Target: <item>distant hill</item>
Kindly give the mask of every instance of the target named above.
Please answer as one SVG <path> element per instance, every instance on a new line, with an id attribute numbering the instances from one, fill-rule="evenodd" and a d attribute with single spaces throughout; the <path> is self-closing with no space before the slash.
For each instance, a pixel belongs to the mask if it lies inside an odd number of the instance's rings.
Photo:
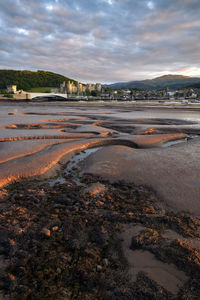
<path id="1" fill-rule="evenodd" d="M 12 84 L 16 84 L 18 89 L 22 89 L 27 91 L 31 89 L 31 88 L 46 87 L 59 87 L 62 82 L 65 81 L 71 81 L 76 82 L 76 81 L 69 78 L 52 72 L 42 71 L 39 70 L 35 72 L 29 71 L 23 70 L 25 71 L 9 70 L 0 70 L 0 89 L 6 89 L 7 85 Z"/>
<path id="2" fill-rule="evenodd" d="M 134 89 L 162 89 L 167 87 L 173 89 L 178 89 L 188 87 L 196 87 L 200 86 L 200 78 L 186 76 L 178 75 L 163 75 L 165 76 L 158 77 L 154 79 L 149 80 L 137 81 L 121 82 L 108 85 L 106 85 L 106 87 L 110 87 L 116 89 L 127 89 L 125 88 Z"/>

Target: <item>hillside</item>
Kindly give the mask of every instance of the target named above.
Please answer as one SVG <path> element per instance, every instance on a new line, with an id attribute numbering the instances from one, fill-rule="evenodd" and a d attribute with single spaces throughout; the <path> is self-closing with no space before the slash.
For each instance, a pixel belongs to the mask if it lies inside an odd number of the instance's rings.
<path id="1" fill-rule="evenodd" d="M 42 71 L 38 70 L 37 72 L 28 71 L 24 70 L 25 71 L 9 70 L 0 70 L 0 89 L 6 89 L 7 85 L 12 84 L 16 84 L 18 89 L 22 89 L 27 91 L 31 89 L 31 88 L 46 87 L 59 87 L 62 82 L 71 80 L 69 81 L 77 82 L 73 80 L 64 76 L 51 72 Z"/>
<path id="2" fill-rule="evenodd" d="M 178 89 L 188 87 L 195 87 L 199 85 L 200 85 L 200 78 L 178 75 L 165 75 L 160 77 L 159 77 L 149 80 L 137 81 L 121 82 L 112 84 L 106 86 L 116 89 L 123 89 L 127 88 L 131 89 L 162 89 L 167 87 L 173 89 Z"/>

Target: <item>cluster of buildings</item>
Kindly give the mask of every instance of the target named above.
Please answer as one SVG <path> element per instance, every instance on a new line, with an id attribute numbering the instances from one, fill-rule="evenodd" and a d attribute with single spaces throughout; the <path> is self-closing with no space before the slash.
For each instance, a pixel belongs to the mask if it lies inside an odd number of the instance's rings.
<path id="1" fill-rule="evenodd" d="M 168 90 L 170 89 L 166 88 L 162 90 L 131 90 L 127 89 L 117 90 L 112 90 L 106 93 L 105 96 L 107 99 L 108 97 L 113 100 L 118 100 L 122 99 L 127 100 L 173 100 L 196 99 L 200 99 L 200 89 L 186 89 L 174 91 L 170 91 Z"/>
<path id="2" fill-rule="evenodd" d="M 68 80 L 67 85 L 65 81 L 61 84 L 60 85 L 60 89 L 52 89 L 51 92 L 58 92 L 62 94 L 74 95 L 72 94 L 82 95 L 86 93 L 90 93 L 89 94 L 93 91 L 96 91 L 97 93 L 101 93 L 102 89 L 102 87 L 100 83 L 93 84 L 89 84 L 85 85 L 81 83 L 78 82 L 76 83 L 69 81 Z"/>
<path id="3" fill-rule="evenodd" d="M 51 88 L 51 94 L 56 94 L 64 97 L 73 99 L 74 98 L 78 99 L 93 100 L 97 99 L 108 100 L 125 100 L 129 101 L 140 100 L 190 100 L 193 102 L 200 102 L 200 88 L 188 89 L 184 89 L 175 91 L 171 91 L 167 88 L 160 90 L 145 90 L 125 89 L 115 90 L 107 88 L 102 88 L 101 83 L 83 85 L 85 84 L 77 82 L 76 83 L 69 81 L 66 84 L 65 80 L 60 86 L 60 88 Z M 17 85 L 8 85 L 7 88 L 7 93 L 11 93 L 13 99 L 20 100 L 31 100 L 32 95 L 22 90 L 17 90 Z M 95 91 L 95 93 L 91 92 Z"/>
<path id="4" fill-rule="evenodd" d="M 31 100 L 31 96 L 30 93 L 28 93 L 22 90 L 17 90 L 17 85 L 8 85 L 7 88 L 7 92 L 8 94 L 12 94 L 12 98 L 15 100 Z"/>
<path id="5" fill-rule="evenodd" d="M 189 89 L 179 90 L 174 93 L 174 98 L 177 99 L 200 99 L 200 89 L 196 88 L 197 89 Z"/>

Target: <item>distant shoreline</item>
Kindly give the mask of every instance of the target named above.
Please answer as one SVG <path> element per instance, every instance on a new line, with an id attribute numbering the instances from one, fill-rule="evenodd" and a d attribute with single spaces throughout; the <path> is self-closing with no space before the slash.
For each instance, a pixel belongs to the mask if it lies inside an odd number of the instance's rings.
<path id="1" fill-rule="evenodd" d="M 61 101 L 56 100 L 46 101 L 40 101 L 34 100 L 32 101 L 24 99 L 25 100 L 16 100 L 5 98 L 0 97 L 0 104 L 5 105 L 12 104 L 12 105 L 16 104 L 17 105 L 24 104 L 32 106 L 33 105 L 47 105 L 47 104 L 51 106 L 58 105 L 62 106 L 64 105 L 68 105 L 77 106 L 75 105 L 84 106 L 100 106 L 104 105 L 106 106 L 110 105 L 117 106 L 128 106 L 132 105 L 136 107 L 148 107 L 161 108 L 159 107 L 168 108 L 174 108 L 179 109 L 177 108 L 196 109 L 200 109 L 200 103 L 183 103 L 180 101 L 176 101 L 156 100 L 158 101 L 152 100 L 135 100 L 131 101 L 119 100 L 106 100 L 108 99 L 102 100 L 86 100 L 88 101 L 72 99 Z"/>

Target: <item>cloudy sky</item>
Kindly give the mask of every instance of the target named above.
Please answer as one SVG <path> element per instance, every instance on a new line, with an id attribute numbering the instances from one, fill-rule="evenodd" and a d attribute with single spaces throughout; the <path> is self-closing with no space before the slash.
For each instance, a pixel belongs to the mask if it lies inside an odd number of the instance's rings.
<path id="1" fill-rule="evenodd" d="M 111 82 L 146 79 L 170 73 L 200 77 L 200 0 L 66 0 L 0 0 L 0 68 L 13 69 L 46 70 L 56 72 L 84 82 Z"/>

